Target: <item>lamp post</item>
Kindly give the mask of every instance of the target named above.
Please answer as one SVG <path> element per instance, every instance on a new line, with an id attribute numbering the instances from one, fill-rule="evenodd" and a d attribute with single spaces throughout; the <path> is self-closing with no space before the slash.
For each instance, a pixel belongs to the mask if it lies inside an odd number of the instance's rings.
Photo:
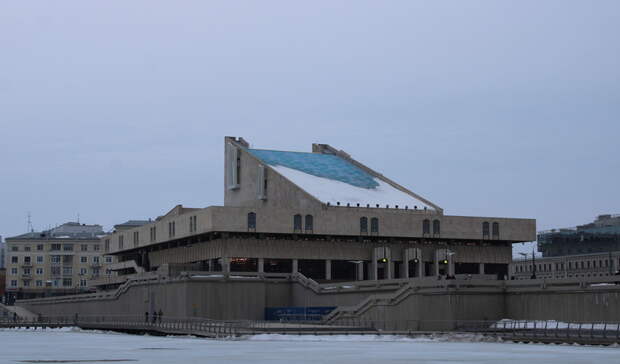
<path id="1" fill-rule="evenodd" d="M 532 274 L 530 278 L 531 279 L 536 279 L 536 270 L 535 257 L 535 253 L 533 249 L 532 252 Z M 528 253 L 519 252 L 521 253 L 518 253 L 524 257 L 524 260 L 527 260 Z"/>

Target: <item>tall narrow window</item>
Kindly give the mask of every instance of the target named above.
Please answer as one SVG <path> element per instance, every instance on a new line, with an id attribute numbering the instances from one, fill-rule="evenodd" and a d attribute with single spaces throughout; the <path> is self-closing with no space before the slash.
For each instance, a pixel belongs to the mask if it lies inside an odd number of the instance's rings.
<path id="1" fill-rule="evenodd" d="M 173 238 L 175 235 L 175 222 L 173 221 L 171 222 L 169 222 L 169 238 Z"/>
<path id="2" fill-rule="evenodd" d="M 494 240 L 498 240 L 499 238 L 499 223 L 497 222 L 493 222 L 492 225 L 492 236 Z"/>
<path id="3" fill-rule="evenodd" d="M 190 216 L 189 225 L 189 229 L 190 233 L 193 233 L 197 231 L 197 217 L 195 216 Z"/>
<path id="4" fill-rule="evenodd" d="M 436 220 L 433 220 L 433 235 L 439 235 L 440 233 L 440 221 L 438 219 L 434 219 Z"/>
<path id="5" fill-rule="evenodd" d="M 488 240 L 489 236 L 489 222 L 484 221 L 482 225 L 483 235 L 483 239 L 487 238 Z"/>
<path id="6" fill-rule="evenodd" d="M 376 234 L 378 234 L 379 230 L 379 219 L 375 217 L 371 218 L 371 233 Z"/>
<path id="7" fill-rule="evenodd" d="M 109 252 L 110 248 L 110 239 L 105 239 L 104 244 L 104 248 L 105 252 Z"/>
<path id="8" fill-rule="evenodd" d="M 256 228 L 256 213 L 252 212 L 249 212 L 247 216 L 247 222 L 248 230 L 250 231 L 254 231 Z"/>
<path id="9" fill-rule="evenodd" d="M 267 197 L 267 171 L 265 167 L 266 166 L 260 165 L 258 166 L 257 181 L 257 195 L 258 199 L 265 200 Z"/>
<path id="10" fill-rule="evenodd" d="M 308 232 L 312 232 L 313 230 L 313 216 L 308 214 L 308 215 L 305 216 L 305 231 Z"/>
<path id="11" fill-rule="evenodd" d="M 125 249 L 124 248 L 124 236 L 122 235 L 121 234 L 118 238 L 118 246 L 119 250 Z"/>
<path id="12" fill-rule="evenodd" d="M 140 232 L 137 231 L 133 232 L 133 241 L 134 247 L 138 247 L 139 241 L 139 233 Z"/>
<path id="13" fill-rule="evenodd" d="M 368 221 L 367 217 L 361 217 L 360 220 L 360 233 L 363 234 L 367 234 L 368 232 Z"/>
<path id="14" fill-rule="evenodd" d="M 424 221 L 423 219 L 423 236 L 426 236 L 430 235 L 430 221 L 429 219 L 425 219 Z"/>
<path id="15" fill-rule="evenodd" d="M 302 216 L 299 214 L 295 214 L 294 217 L 293 221 L 294 229 L 295 232 L 301 232 L 302 228 Z"/>
<path id="16" fill-rule="evenodd" d="M 239 177 L 241 165 L 240 154 L 239 149 L 230 143 L 226 145 L 227 163 L 227 169 L 228 189 L 235 189 L 239 187 Z"/>

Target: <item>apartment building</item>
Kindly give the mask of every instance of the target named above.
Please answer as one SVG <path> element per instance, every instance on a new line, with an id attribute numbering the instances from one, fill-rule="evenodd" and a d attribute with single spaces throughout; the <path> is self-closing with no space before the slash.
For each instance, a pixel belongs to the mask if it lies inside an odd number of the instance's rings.
<path id="1" fill-rule="evenodd" d="M 55 228 L 39 232 L 32 231 L 24 234 L 6 239 L 6 291 L 9 299 L 32 298 L 81 292 L 90 290 L 88 282 L 106 275 L 105 264 L 113 264 L 113 257 L 105 255 L 99 239 L 104 233 L 101 225 L 89 225 L 73 222 L 69 222 Z"/>

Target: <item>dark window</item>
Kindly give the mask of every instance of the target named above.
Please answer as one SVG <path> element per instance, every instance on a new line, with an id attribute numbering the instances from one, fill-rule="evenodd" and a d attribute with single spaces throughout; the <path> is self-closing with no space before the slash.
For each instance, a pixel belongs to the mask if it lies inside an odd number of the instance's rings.
<path id="1" fill-rule="evenodd" d="M 489 236 L 489 222 L 483 222 L 482 226 L 483 234 L 483 238 L 488 238 Z"/>
<path id="2" fill-rule="evenodd" d="M 313 216 L 311 215 L 306 215 L 305 218 L 305 230 L 308 231 L 312 231 L 313 229 Z"/>
<path id="3" fill-rule="evenodd" d="M 430 234 L 430 220 L 426 219 L 424 220 L 423 221 L 423 235 Z"/>
<path id="4" fill-rule="evenodd" d="M 492 227 L 492 235 L 494 239 L 499 239 L 499 223 L 497 222 L 493 222 Z"/>
<path id="5" fill-rule="evenodd" d="M 140 232 L 137 231 L 133 232 L 133 241 L 134 247 L 137 247 L 139 243 L 139 233 Z"/>
<path id="6" fill-rule="evenodd" d="M 124 248 L 124 236 L 122 235 L 121 234 L 118 238 L 118 249 L 121 250 Z"/>
<path id="7" fill-rule="evenodd" d="M 294 219 L 293 223 L 294 227 L 294 231 L 299 231 L 299 233 L 302 229 L 302 217 L 300 214 L 296 214 L 295 216 L 294 214 Z"/>
<path id="8" fill-rule="evenodd" d="M 434 220 L 433 221 L 433 235 L 439 235 L 440 233 L 440 221 L 436 219 Z"/>
<path id="9" fill-rule="evenodd" d="M 251 230 L 255 230 L 256 228 L 256 213 L 252 212 L 249 212 L 247 216 L 247 221 L 248 229 Z"/>
<path id="10" fill-rule="evenodd" d="M 236 184 L 240 184 L 241 163 L 241 154 L 238 150 L 237 152 L 236 167 Z"/>
<path id="11" fill-rule="evenodd" d="M 367 217 L 361 217 L 360 220 L 360 233 L 363 234 L 367 234 L 368 232 L 368 221 Z"/>
<path id="12" fill-rule="evenodd" d="M 375 234 L 379 232 L 379 222 L 378 218 L 374 217 L 372 218 L 371 219 L 371 233 L 375 233 Z"/>
<path id="13" fill-rule="evenodd" d="M 175 222 L 173 221 L 171 222 L 169 222 L 169 238 L 171 238 L 175 236 Z"/>

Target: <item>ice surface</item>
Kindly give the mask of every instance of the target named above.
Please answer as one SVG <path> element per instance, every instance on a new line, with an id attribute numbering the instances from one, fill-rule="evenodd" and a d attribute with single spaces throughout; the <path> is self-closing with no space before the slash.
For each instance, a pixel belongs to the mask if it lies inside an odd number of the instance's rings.
<path id="1" fill-rule="evenodd" d="M 368 204 L 372 207 L 376 207 L 377 203 L 384 209 L 388 204 L 392 209 L 397 205 L 401 208 L 407 207 L 412 210 L 416 205 L 418 209 L 433 209 L 416 198 L 393 187 L 387 183 L 375 178 L 378 186 L 374 188 L 365 188 L 359 187 L 340 181 L 316 176 L 294 169 L 286 167 L 280 165 L 270 166 L 291 181 L 321 201 L 335 205 L 339 202 L 342 207 L 349 203 L 354 207 L 358 203 L 364 207 Z"/>
<path id="2" fill-rule="evenodd" d="M 164 364 L 200 363 L 307 364 L 334 363 L 344 364 L 377 363 L 524 363 L 532 364 L 541 363 L 561 364 L 590 362 L 595 363 L 618 363 L 619 348 L 610 347 L 598 347 L 487 342 L 479 335 L 444 335 L 437 337 L 408 338 L 396 336 L 360 336 L 356 335 L 314 336 L 259 335 L 238 339 L 216 340 L 187 337 L 168 337 L 144 336 L 64 329 L 60 330 L 0 330 L 0 363 L 5 364 L 26 361 L 98 361 L 107 360 L 112 363 L 122 360 L 141 363 Z"/>

